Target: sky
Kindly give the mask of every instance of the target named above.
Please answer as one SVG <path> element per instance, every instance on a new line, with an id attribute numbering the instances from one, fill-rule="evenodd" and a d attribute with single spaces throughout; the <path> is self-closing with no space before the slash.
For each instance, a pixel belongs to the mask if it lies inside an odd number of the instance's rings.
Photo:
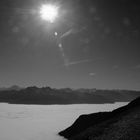
<path id="1" fill-rule="evenodd" d="M 5 87 L 14 85 L 18 85 L 23 87 L 36 85 L 40 87 L 45 86 L 50 86 L 56 88 L 62 88 L 66 87 L 75 88 L 87 88 L 110 89 L 125 89 L 140 90 L 140 2 L 137 0 L 61 0 L 26 0 L 22 1 L 16 0 L 0 0 L 0 87 Z M 41 5 L 46 3 L 56 4 L 59 8 L 59 15 L 54 23 L 48 23 L 40 17 L 39 12 Z"/>

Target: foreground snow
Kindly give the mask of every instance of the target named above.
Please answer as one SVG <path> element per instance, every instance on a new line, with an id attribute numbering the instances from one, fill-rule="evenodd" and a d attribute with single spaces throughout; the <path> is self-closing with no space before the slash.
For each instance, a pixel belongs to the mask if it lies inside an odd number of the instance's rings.
<path id="1" fill-rule="evenodd" d="M 98 105 L 94 104 L 90 105 L 85 104 L 81 105 L 14 105 L 2 103 L 0 105 L 0 140 L 45 140 L 43 139 L 52 140 L 63 140 L 63 138 L 58 136 L 57 133 L 71 125 L 79 115 L 84 114 L 92 113 L 102 111 L 110 111 L 114 109 L 127 104 L 128 103 L 121 103 Z"/>

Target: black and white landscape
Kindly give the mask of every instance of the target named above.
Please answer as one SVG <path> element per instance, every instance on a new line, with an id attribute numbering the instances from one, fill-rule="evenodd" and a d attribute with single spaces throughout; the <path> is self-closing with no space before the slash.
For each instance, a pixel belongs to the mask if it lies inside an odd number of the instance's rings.
<path id="1" fill-rule="evenodd" d="M 139 104 L 140 100 L 140 4 L 139 0 L 0 0 L 0 140 L 61 140 L 65 139 L 72 140 L 140 140 L 140 108 Z"/>
<path id="2" fill-rule="evenodd" d="M 99 124 L 99 130 L 100 128 L 100 123 L 105 123 L 111 119 L 115 116 L 114 120 L 115 119 L 123 115 L 122 111 L 127 111 L 127 107 L 125 107 L 119 111 L 113 111 L 116 113 L 108 113 L 104 111 L 111 111 L 115 109 L 125 105 L 133 99 L 134 99 L 140 95 L 139 91 L 113 90 L 107 90 L 85 89 L 74 90 L 70 89 L 53 89 L 49 87 L 42 88 L 32 87 L 25 88 L 25 89 L 21 88 L 20 90 L 16 87 L 15 89 L 11 88 L 5 89 L 0 91 L 0 124 L 1 122 L 0 131 L 0 139 L 5 140 L 15 140 L 24 139 L 28 140 L 32 139 L 37 140 L 42 140 L 46 138 L 50 140 L 62 140 L 63 138 L 58 135 L 58 133 L 66 138 L 75 137 L 75 135 L 80 133 L 79 139 L 87 139 L 83 137 L 88 137 L 88 130 L 93 124 L 93 128 L 95 123 Z M 76 118 L 82 114 L 88 114 L 95 113 L 97 114 L 93 114 L 81 117 L 77 121 L 73 126 L 67 129 L 63 132 L 59 133 L 60 131 L 69 126 L 76 120 Z M 138 112 L 136 119 L 140 117 Z M 136 110 L 132 108 L 132 113 Z M 95 112 L 103 112 L 104 113 L 98 113 Z M 84 136 L 86 132 L 87 130 L 87 134 Z M 131 109 L 129 112 L 131 113 Z M 81 132 L 86 131 L 83 133 Z"/>

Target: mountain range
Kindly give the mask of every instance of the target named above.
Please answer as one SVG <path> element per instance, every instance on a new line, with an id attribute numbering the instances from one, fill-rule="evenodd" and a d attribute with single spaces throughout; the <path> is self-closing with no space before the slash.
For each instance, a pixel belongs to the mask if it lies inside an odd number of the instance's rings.
<path id="1" fill-rule="evenodd" d="M 11 90 L 15 90 L 20 91 L 18 90 L 24 89 L 16 85 L 14 85 L 10 87 L 2 87 L 1 86 L 0 91 L 4 91 L 9 90 L 10 91 Z"/>
<path id="2" fill-rule="evenodd" d="M 34 87 L 21 88 L 17 86 L 12 87 L 7 89 L 0 90 L 0 102 L 4 102 L 14 104 L 102 104 L 106 103 L 125 102 L 129 102 L 136 98 L 136 97 L 140 96 L 140 92 L 139 91 L 121 90 L 108 90 L 90 89 L 71 89 L 69 88 L 57 89 L 49 87 L 45 87 L 39 88 L 34 86 Z"/>

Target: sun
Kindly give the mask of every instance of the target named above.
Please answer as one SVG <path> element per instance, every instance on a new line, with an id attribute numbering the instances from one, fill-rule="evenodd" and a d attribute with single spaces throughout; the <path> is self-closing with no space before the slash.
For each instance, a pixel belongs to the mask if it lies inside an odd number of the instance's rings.
<path id="1" fill-rule="evenodd" d="M 40 11 L 40 15 L 42 19 L 47 21 L 51 23 L 53 23 L 56 19 L 58 16 L 58 7 L 54 5 L 49 4 L 45 4 L 41 6 Z"/>

